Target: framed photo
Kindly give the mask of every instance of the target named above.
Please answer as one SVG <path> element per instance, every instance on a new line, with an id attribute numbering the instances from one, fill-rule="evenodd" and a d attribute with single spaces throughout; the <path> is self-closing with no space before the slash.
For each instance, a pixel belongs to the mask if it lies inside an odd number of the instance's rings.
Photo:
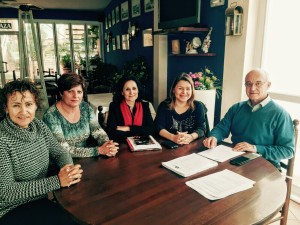
<path id="1" fill-rule="evenodd" d="M 122 49 L 125 50 L 129 50 L 130 49 L 129 46 L 129 35 L 127 34 L 123 34 L 122 37 Z"/>
<path id="2" fill-rule="evenodd" d="M 112 38 L 112 49 L 113 51 L 116 50 L 116 38 Z"/>
<path id="3" fill-rule="evenodd" d="M 108 20 L 106 16 L 105 18 L 105 22 L 104 20 L 105 28 L 106 29 L 108 29 Z"/>
<path id="4" fill-rule="evenodd" d="M 111 15 L 110 12 L 107 16 L 108 22 L 108 28 L 112 27 L 111 26 Z"/>
<path id="5" fill-rule="evenodd" d="M 152 32 L 152 28 L 147 29 L 143 30 L 143 47 L 148 47 L 153 46 L 153 39 Z"/>
<path id="6" fill-rule="evenodd" d="M 112 21 L 112 27 L 115 23 L 115 10 L 113 9 L 111 13 Z"/>
<path id="7" fill-rule="evenodd" d="M 144 0 L 144 9 L 145 13 L 148 12 L 155 10 L 154 9 L 154 0 Z"/>
<path id="8" fill-rule="evenodd" d="M 210 0 L 210 7 L 214 7 L 224 5 L 225 4 L 225 0 Z"/>
<path id="9" fill-rule="evenodd" d="M 121 6 L 121 20 L 123 21 L 129 19 L 129 14 L 128 5 L 128 1 L 126 1 L 122 3 Z"/>
<path id="10" fill-rule="evenodd" d="M 120 7 L 118 6 L 116 6 L 115 11 L 115 19 L 116 23 L 119 23 L 120 19 Z"/>
<path id="11" fill-rule="evenodd" d="M 120 40 L 121 36 L 120 35 L 116 35 L 116 49 L 121 49 L 121 45 L 120 42 L 121 44 Z"/>
<path id="12" fill-rule="evenodd" d="M 132 14 L 132 18 L 135 17 L 139 16 L 141 15 L 141 11 L 140 0 L 132 0 L 131 9 Z"/>

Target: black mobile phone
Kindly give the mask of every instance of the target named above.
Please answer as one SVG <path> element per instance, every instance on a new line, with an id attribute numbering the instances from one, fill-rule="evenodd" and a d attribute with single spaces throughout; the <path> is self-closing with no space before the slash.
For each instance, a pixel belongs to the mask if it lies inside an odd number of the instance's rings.
<path id="1" fill-rule="evenodd" d="M 148 144 L 150 141 L 150 140 L 149 136 L 145 135 L 146 136 L 137 136 L 135 139 L 135 144 L 138 145 Z"/>
<path id="2" fill-rule="evenodd" d="M 171 141 L 167 140 L 162 142 L 161 141 L 161 145 L 169 149 L 174 149 L 178 147 L 179 146 L 175 143 Z"/>
<path id="3" fill-rule="evenodd" d="M 239 166 L 244 164 L 250 161 L 251 159 L 247 157 L 241 156 L 239 157 L 238 157 L 234 159 L 230 160 L 230 164 Z"/>

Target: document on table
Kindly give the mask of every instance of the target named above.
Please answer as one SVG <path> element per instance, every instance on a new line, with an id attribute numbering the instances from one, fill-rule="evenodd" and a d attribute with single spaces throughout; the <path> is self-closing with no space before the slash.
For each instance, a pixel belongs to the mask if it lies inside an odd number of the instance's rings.
<path id="1" fill-rule="evenodd" d="M 218 165 L 218 163 L 214 161 L 201 156 L 195 153 L 193 153 L 188 155 L 177 158 L 166 162 L 162 162 L 162 165 L 168 169 L 184 177 L 188 177 L 189 176 L 205 170 L 216 166 Z"/>
<path id="2" fill-rule="evenodd" d="M 198 154 L 202 156 L 219 162 L 223 162 L 231 158 L 233 158 L 240 155 L 244 153 L 245 152 L 241 152 L 233 151 L 231 147 L 228 147 L 224 145 L 218 145 L 217 147 L 210 149 L 197 153 Z"/>
<path id="3" fill-rule="evenodd" d="M 205 197 L 210 200 L 215 200 L 223 198 L 233 194 L 239 192 L 252 188 L 255 183 L 255 181 L 249 179 L 236 173 L 226 169 L 225 170 L 212 174 L 199 178 L 192 180 L 186 182 L 186 185 L 190 187 Z"/>

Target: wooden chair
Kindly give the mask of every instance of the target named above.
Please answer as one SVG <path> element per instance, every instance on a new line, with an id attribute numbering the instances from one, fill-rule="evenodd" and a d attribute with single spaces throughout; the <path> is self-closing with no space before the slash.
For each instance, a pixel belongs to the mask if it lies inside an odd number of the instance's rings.
<path id="1" fill-rule="evenodd" d="M 295 151 L 294 156 L 290 159 L 289 159 L 287 163 L 283 163 L 283 162 L 280 163 L 282 168 L 285 170 L 286 170 L 286 179 L 285 179 L 287 186 L 287 190 L 286 199 L 284 204 L 280 212 L 280 214 L 278 217 L 274 218 L 267 223 L 267 224 L 271 224 L 272 223 L 280 220 L 280 225 L 286 225 L 287 223 L 288 214 L 289 208 L 290 199 L 292 184 L 293 175 L 294 163 L 297 145 L 298 134 L 299 130 L 298 126 L 299 124 L 299 120 L 295 119 L 293 122 L 294 126 L 295 136 Z"/>

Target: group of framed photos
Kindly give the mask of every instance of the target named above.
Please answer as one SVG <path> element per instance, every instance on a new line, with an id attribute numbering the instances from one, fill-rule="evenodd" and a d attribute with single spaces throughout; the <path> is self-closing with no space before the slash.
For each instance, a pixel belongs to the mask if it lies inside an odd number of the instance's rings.
<path id="1" fill-rule="evenodd" d="M 144 13 L 150 12 L 154 10 L 154 0 L 127 0 L 114 8 L 111 13 L 108 14 L 105 19 L 105 29 L 108 31 L 105 33 L 106 47 L 106 51 L 108 52 L 120 49 L 125 50 L 130 50 L 129 41 L 129 34 L 124 34 L 116 35 L 112 38 L 112 33 L 107 30 L 118 23 L 129 19 L 130 15 L 129 7 L 129 3 L 131 3 L 131 18 L 137 17 L 141 15 L 141 2 L 145 3 L 144 4 Z M 147 29 L 143 31 L 143 46 L 146 47 L 153 46 L 152 41 L 152 29 Z"/>
<path id="2" fill-rule="evenodd" d="M 105 29 L 107 29 L 120 22 L 120 21 L 124 21 L 129 19 L 129 0 L 127 0 L 114 8 L 111 13 L 108 14 L 105 19 Z M 131 2 L 131 18 L 137 17 L 141 15 L 141 1 L 145 2 L 144 3 L 144 13 L 148 12 L 153 11 L 154 7 L 154 0 L 130 0 Z"/>

